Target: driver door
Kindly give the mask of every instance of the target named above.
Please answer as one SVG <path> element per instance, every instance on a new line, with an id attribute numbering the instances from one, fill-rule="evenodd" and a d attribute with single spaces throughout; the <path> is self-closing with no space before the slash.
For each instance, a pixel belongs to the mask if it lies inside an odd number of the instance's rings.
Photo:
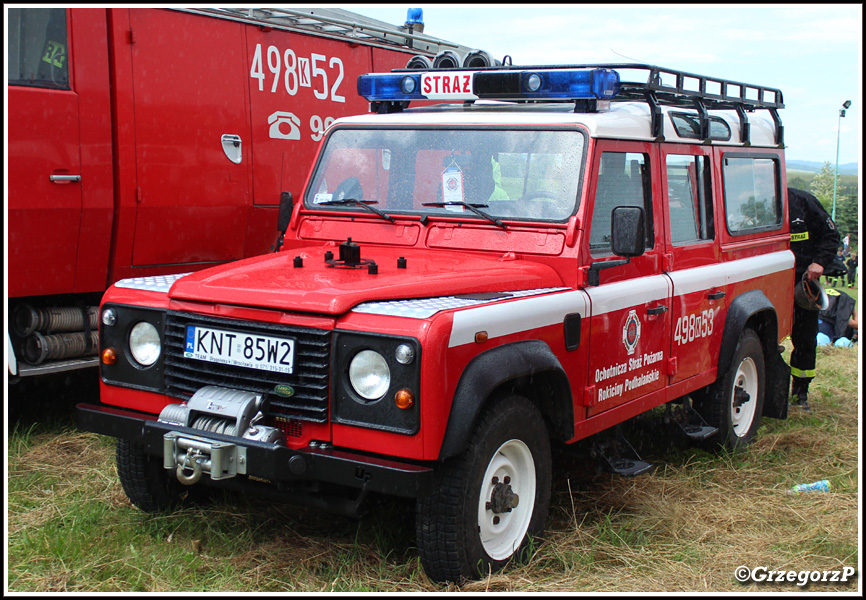
<path id="1" fill-rule="evenodd" d="M 629 402 L 647 402 L 644 410 L 661 401 L 667 381 L 671 323 L 670 314 L 672 287 L 669 277 L 663 273 L 664 227 L 654 226 L 654 215 L 663 215 L 654 182 L 658 181 L 657 148 L 650 143 L 599 141 L 592 166 L 593 186 L 587 251 L 593 263 L 621 259 L 611 252 L 611 210 L 617 206 L 641 206 L 646 216 L 645 253 L 626 264 L 600 270 L 598 284 L 586 287 L 591 306 L 589 372 L 585 401 L 588 418 Z"/>

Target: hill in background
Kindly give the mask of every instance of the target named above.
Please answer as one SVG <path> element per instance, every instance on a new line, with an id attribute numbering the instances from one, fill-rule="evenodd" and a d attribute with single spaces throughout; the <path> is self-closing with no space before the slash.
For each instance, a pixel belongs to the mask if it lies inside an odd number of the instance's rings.
<path id="1" fill-rule="evenodd" d="M 801 171 L 813 173 L 819 173 L 824 163 L 811 161 L 786 160 L 786 164 L 788 171 Z M 856 163 L 839 164 L 839 174 L 854 175 L 859 175 L 859 164 Z"/>

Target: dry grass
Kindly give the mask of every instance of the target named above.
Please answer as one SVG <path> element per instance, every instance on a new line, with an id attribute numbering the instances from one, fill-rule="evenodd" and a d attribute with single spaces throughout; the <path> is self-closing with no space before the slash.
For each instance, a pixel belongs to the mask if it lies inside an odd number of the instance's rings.
<path id="1" fill-rule="evenodd" d="M 357 522 L 306 509 L 234 497 L 219 498 L 212 506 L 186 509 L 172 515 L 150 516 L 133 509 L 121 491 L 113 465 L 113 446 L 104 438 L 67 429 L 26 436 L 14 433 L 9 441 L 8 590 L 16 592 L 360 592 L 618 592 L 801 592 L 793 583 L 739 584 L 732 573 L 740 565 L 780 570 L 831 570 L 860 564 L 858 364 L 853 351 L 833 348 L 821 351 L 811 416 L 795 411 L 787 421 L 766 421 L 754 446 L 740 454 L 712 454 L 658 434 L 631 440 L 658 467 L 654 473 L 629 479 L 594 472 L 576 451 L 559 456 L 546 538 L 533 548 L 532 560 L 486 579 L 460 586 L 432 584 L 421 569 L 414 546 L 411 503 L 384 500 L 367 519 Z M 832 492 L 793 496 L 785 491 L 795 484 L 827 478 L 832 482 Z M 855 592 L 861 589 L 859 579 L 852 583 L 812 583 L 809 592 Z"/>

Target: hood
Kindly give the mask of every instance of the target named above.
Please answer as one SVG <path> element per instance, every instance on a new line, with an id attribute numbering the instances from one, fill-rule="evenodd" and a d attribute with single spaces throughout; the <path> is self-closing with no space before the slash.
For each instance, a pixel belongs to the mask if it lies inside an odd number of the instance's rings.
<path id="1" fill-rule="evenodd" d="M 325 253 L 329 250 L 339 257 L 339 246 L 293 249 L 227 264 L 190 274 L 176 281 L 169 292 L 170 299 L 270 308 L 279 310 L 341 315 L 363 302 L 535 289 L 562 286 L 562 281 L 558 274 L 548 266 L 507 255 L 496 258 L 450 252 L 367 246 L 360 246 L 361 267 L 349 268 L 338 263 L 330 267 L 325 260 Z M 374 261 L 378 272 L 372 275 L 369 271 L 367 261 Z M 301 257 L 302 265 L 296 266 L 297 257 Z"/>

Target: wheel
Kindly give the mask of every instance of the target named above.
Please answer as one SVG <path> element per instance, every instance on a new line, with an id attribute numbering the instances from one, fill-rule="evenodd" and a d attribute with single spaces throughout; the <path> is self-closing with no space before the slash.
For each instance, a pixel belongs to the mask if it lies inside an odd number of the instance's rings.
<path id="1" fill-rule="evenodd" d="M 141 445 L 119 438 L 116 442 L 116 462 L 118 474 L 123 490 L 133 505 L 145 512 L 161 512 L 172 508 L 179 504 L 188 490 L 178 482 L 173 471 L 166 470 L 160 457 L 145 454 Z"/>
<path id="2" fill-rule="evenodd" d="M 765 367 L 763 351 L 759 338 L 753 330 L 746 328 L 739 338 L 730 367 L 724 376 L 695 397 L 695 407 L 709 424 L 720 429 L 715 441 L 731 450 L 743 448 L 752 442 L 760 425 L 764 402 L 765 380 Z"/>
<path id="3" fill-rule="evenodd" d="M 539 410 L 530 402 L 521 396 L 509 396 L 493 404 L 483 412 L 467 448 L 462 455 L 444 462 L 437 470 L 432 494 L 418 500 L 416 516 L 416 537 L 422 564 L 429 577 L 439 582 L 475 579 L 500 570 L 513 558 L 521 558 L 521 552 L 531 540 L 543 532 L 548 510 L 551 484 L 551 456 L 547 429 Z"/>

